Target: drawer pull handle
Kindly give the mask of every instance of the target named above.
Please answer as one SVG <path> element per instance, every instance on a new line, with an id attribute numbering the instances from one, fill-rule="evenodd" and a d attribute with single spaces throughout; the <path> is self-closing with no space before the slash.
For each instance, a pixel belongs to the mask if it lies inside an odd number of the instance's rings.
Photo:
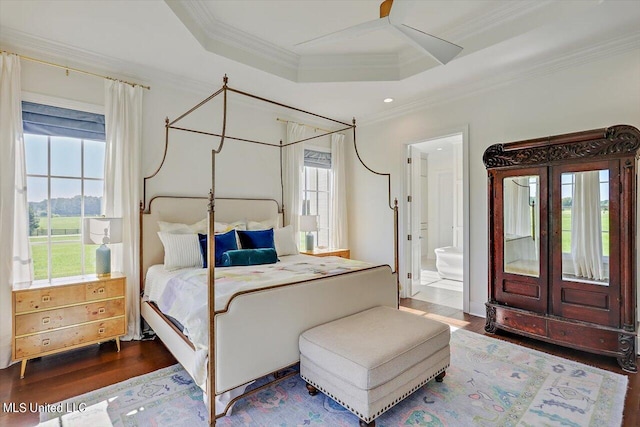
<path id="1" fill-rule="evenodd" d="M 49 346 L 50 344 L 50 339 L 47 338 L 47 339 L 42 340 L 42 346 Z"/>
<path id="2" fill-rule="evenodd" d="M 97 292 L 99 294 L 103 294 L 105 293 L 105 289 L 106 288 L 102 287 L 98 289 Z"/>
<path id="3" fill-rule="evenodd" d="M 42 319 L 42 324 L 45 325 L 49 324 L 50 322 L 50 317 L 45 317 L 43 318 Z"/>
<path id="4" fill-rule="evenodd" d="M 103 334 L 105 332 L 105 328 L 104 327 L 100 327 L 98 330 L 99 335 L 100 334 Z"/>
<path id="5" fill-rule="evenodd" d="M 42 296 L 42 301 L 43 303 L 50 302 L 51 298 L 49 295 L 44 295 L 46 296 Z"/>
<path id="6" fill-rule="evenodd" d="M 599 341 L 600 343 L 604 343 L 605 342 L 603 338 L 600 338 Z"/>
<path id="7" fill-rule="evenodd" d="M 504 319 L 504 321 L 508 321 L 509 319 L 510 318 L 505 316 Z"/>
<path id="8" fill-rule="evenodd" d="M 566 332 L 564 331 L 560 331 L 560 335 L 562 336 L 566 336 Z"/>
<path id="9" fill-rule="evenodd" d="M 98 314 L 104 314 L 106 312 L 105 308 L 101 307 L 98 310 Z"/>

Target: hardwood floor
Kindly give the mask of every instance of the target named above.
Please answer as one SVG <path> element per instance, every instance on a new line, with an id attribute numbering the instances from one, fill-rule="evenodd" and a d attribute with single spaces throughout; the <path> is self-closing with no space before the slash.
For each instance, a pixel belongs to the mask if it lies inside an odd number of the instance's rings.
<path id="1" fill-rule="evenodd" d="M 159 340 L 137 342 L 123 342 L 121 353 L 116 353 L 114 341 L 57 355 L 29 361 L 24 379 L 19 379 L 19 363 L 0 371 L 0 403 L 53 403 L 165 367 L 177 363 Z M 540 342 L 506 333 L 500 332 L 495 338 L 507 341 L 628 376 L 629 382 L 625 403 L 623 422 L 623 427 L 634 427 L 640 425 L 640 374 L 627 374 L 620 369 L 613 358 L 595 355 Z M 466 314 L 457 309 L 413 299 L 403 299 L 401 303 L 404 309 L 426 315 L 457 327 L 478 333 L 484 334 L 484 319 Z M 34 426 L 38 424 L 39 413 L 6 413 L 3 409 L 0 413 L 0 426 Z"/>
<path id="2" fill-rule="evenodd" d="M 20 363 L 15 364 L 8 368 L 0 371 L 0 403 L 24 403 L 51 404 L 100 388 L 177 363 L 175 359 L 159 340 L 145 341 L 121 342 L 121 351 L 117 353 L 115 342 L 109 342 L 38 359 L 28 362 L 24 380 L 19 378 Z M 27 413 L 7 413 L 3 410 L 0 411 L 0 426 L 36 426 L 39 421 L 39 413 L 30 413 L 27 406 Z"/>

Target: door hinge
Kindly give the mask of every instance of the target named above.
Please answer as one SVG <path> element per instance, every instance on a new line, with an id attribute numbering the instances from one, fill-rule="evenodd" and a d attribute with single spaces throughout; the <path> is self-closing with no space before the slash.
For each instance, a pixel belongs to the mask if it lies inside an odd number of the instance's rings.
<path id="1" fill-rule="evenodd" d="M 407 158 L 407 163 L 410 164 L 412 163 L 412 159 L 411 158 Z"/>
<path id="2" fill-rule="evenodd" d="M 412 235 L 408 235 L 407 240 L 411 241 L 412 239 Z"/>
<path id="3" fill-rule="evenodd" d="M 408 273 L 407 275 L 408 279 L 412 279 L 412 273 Z"/>
<path id="4" fill-rule="evenodd" d="M 408 202 L 412 202 L 412 197 L 410 194 L 408 197 L 408 201 L 407 199 Z"/>

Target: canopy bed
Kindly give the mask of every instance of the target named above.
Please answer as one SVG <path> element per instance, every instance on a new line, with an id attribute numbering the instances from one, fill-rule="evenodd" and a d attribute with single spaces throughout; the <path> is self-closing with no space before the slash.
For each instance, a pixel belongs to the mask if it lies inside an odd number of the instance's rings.
<path id="1" fill-rule="evenodd" d="M 226 77 L 220 89 L 173 121 L 166 120 L 164 156 L 159 168 L 143 182 L 143 200 L 140 204 L 140 278 L 143 285 L 141 315 L 176 358 L 204 389 L 211 423 L 226 413 L 238 398 L 261 389 L 270 383 L 245 393 L 244 386 L 271 374 L 276 381 L 297 373 L 287 369 L 299 361 L 298 339 L 301 333 L 309 328 L 377 306 L 397 307 L 399 302 L 398 261 L 398 204 L 391 202 L 390 174 L 376 172 L 363 163 L 357 148 L 355 119 L 349 124 L 231 88 Z M 226 140 L 265 145 L 280 150 L 280 181 L 283 188 L 283 149 L 294 144 L 349 130 L 353 131 L 353 141 L 357 158 L 368 171 L 386 178 L 388 186 L 388 201 L 394 217 L 394 271 L 387 265 L 376 265 L 334 257 L 315 258 L 282 248 L 290 247 L 292 240 L 285 227 L 285 205 L 271 199 L 216 198 L 215 166 L 217 156 L 222 150 Z M 218 138 L 220 143 L 211 152 L 211 189 L 208 197 L 156 195 L 147 201 L 147 181 L 157 175 L 165 162 L 170 136 L 173 131 L 190 132 Z M 228 93 L 290 110 L 298 115 L 305 115 L 337 125 L 338 129 L 298 140 L 275 143 L 226 135 Z M 221 268 L 216 246 L 220 246 L 228 231 L 219 228 L 233 223 L 242 218 L 247 230 L 272 231 L 278 260 L 275 264 L 228 267 Z M 222 97 L 222 131 L 215 133 L 177 126 L 179 121 L 218 96 Z M 167 229 L 190 228 L 196 230 L 205 264 L 171 271 L 167 266 L 168 256 L 188 257 L 193 245 L 194 233 L 168 236 Z M 249 232 L 231 230 L 235 236 L 229 245 L 235 246 L 235 239 L 247 238 Z M 241 251 L 232 249 L 223 253 L 226 263 Z"/>

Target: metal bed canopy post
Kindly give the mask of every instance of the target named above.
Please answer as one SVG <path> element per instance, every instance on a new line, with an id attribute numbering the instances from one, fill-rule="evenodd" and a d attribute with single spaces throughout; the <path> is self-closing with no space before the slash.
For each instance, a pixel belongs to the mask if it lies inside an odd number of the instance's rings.
<path id="1" fill-rule="evenodd" d="M 292 145 L 352 129 L 354 149 L 359 162 L 370 172 L 377 175 L 386 177 L 388 189 L 388 205 L 394 214 L 394 270 L 398 295 L 397 299 L 399 304 L 400 286 L 398 272 L 398 202 L 396 197 L 392 205 L 391 198 L 391 174 L 378 172 L 366 165 L 359 154 L 356 137 L 356 122 L 354 118 L 350 124 L 255 95 L 228 87 L 228 78 L 225 74 L 223 78 L 223 86 L 218 90 L 172 121 L 165 119 L 165 146 L 162 160 L 160 165 L 153 174 L 143 179 L 143 199 L 140 203 L 140 238 L 142 243 L 142 214 L 147 211 L 146 202 L 146 182 L 157 175 L 165 162 L 168 148 L 170 129 L 217 137 L 221 138 L 217 148 L 211 151 L 212 173 L 208 205 L 208 268 L 209 336 L 209 374 L 207 380 L 207 389 L 209 420 L 211 425 L 215 426 L 216 420 L 215 400 L 216 396 L 215 319 L 215 239 L 215 191 L 216 186 L 215 175 L 216 155 L 221 152 L 226 139 L 275 147 L 279 149 L 280 163 L 281 195 L 284 199 L 283 166 L 283 149 Z M 345 126 L 333 131 L 328 131 L 322 134 L 283 144 L 281 139 L 278 144 L 230 136 L 226 135 L 227 113 L 227 95 L 228 91 L 260 101 L 325 120 Z M 222 129 L 221 133 L 207 132 L 175 126 L 175 124 L 221 94 L 223 95 L 223 106 Z M 284 216 L 285 208 L 281 200 L 281 211 Z M 140 256 L 142 261 L 142 245 L 141 243 Z M 143 274 L 141 270 L 141 284 Z"/>
<path id="2" fill-rule="evenodd" d="M 393 211 L 394 219 L 394 272 L 396 275 L 397 296 L 398 305 L 399 307 L 401 285 L 399 279 L 399 254 L 398 209 L 398 201 L 396 197 L 392 206 L 391 200 L 391 174 L 378 172 L 372 169 L 364 163 L 358 151 L 356 133 L 356 121 L 354 117 L 352 120 L 353 124 L 353 142 L 356 155 L 360 163 L 370 172 L 376 175 L 387 177 L 388 191 L 388 206 Z"/>

